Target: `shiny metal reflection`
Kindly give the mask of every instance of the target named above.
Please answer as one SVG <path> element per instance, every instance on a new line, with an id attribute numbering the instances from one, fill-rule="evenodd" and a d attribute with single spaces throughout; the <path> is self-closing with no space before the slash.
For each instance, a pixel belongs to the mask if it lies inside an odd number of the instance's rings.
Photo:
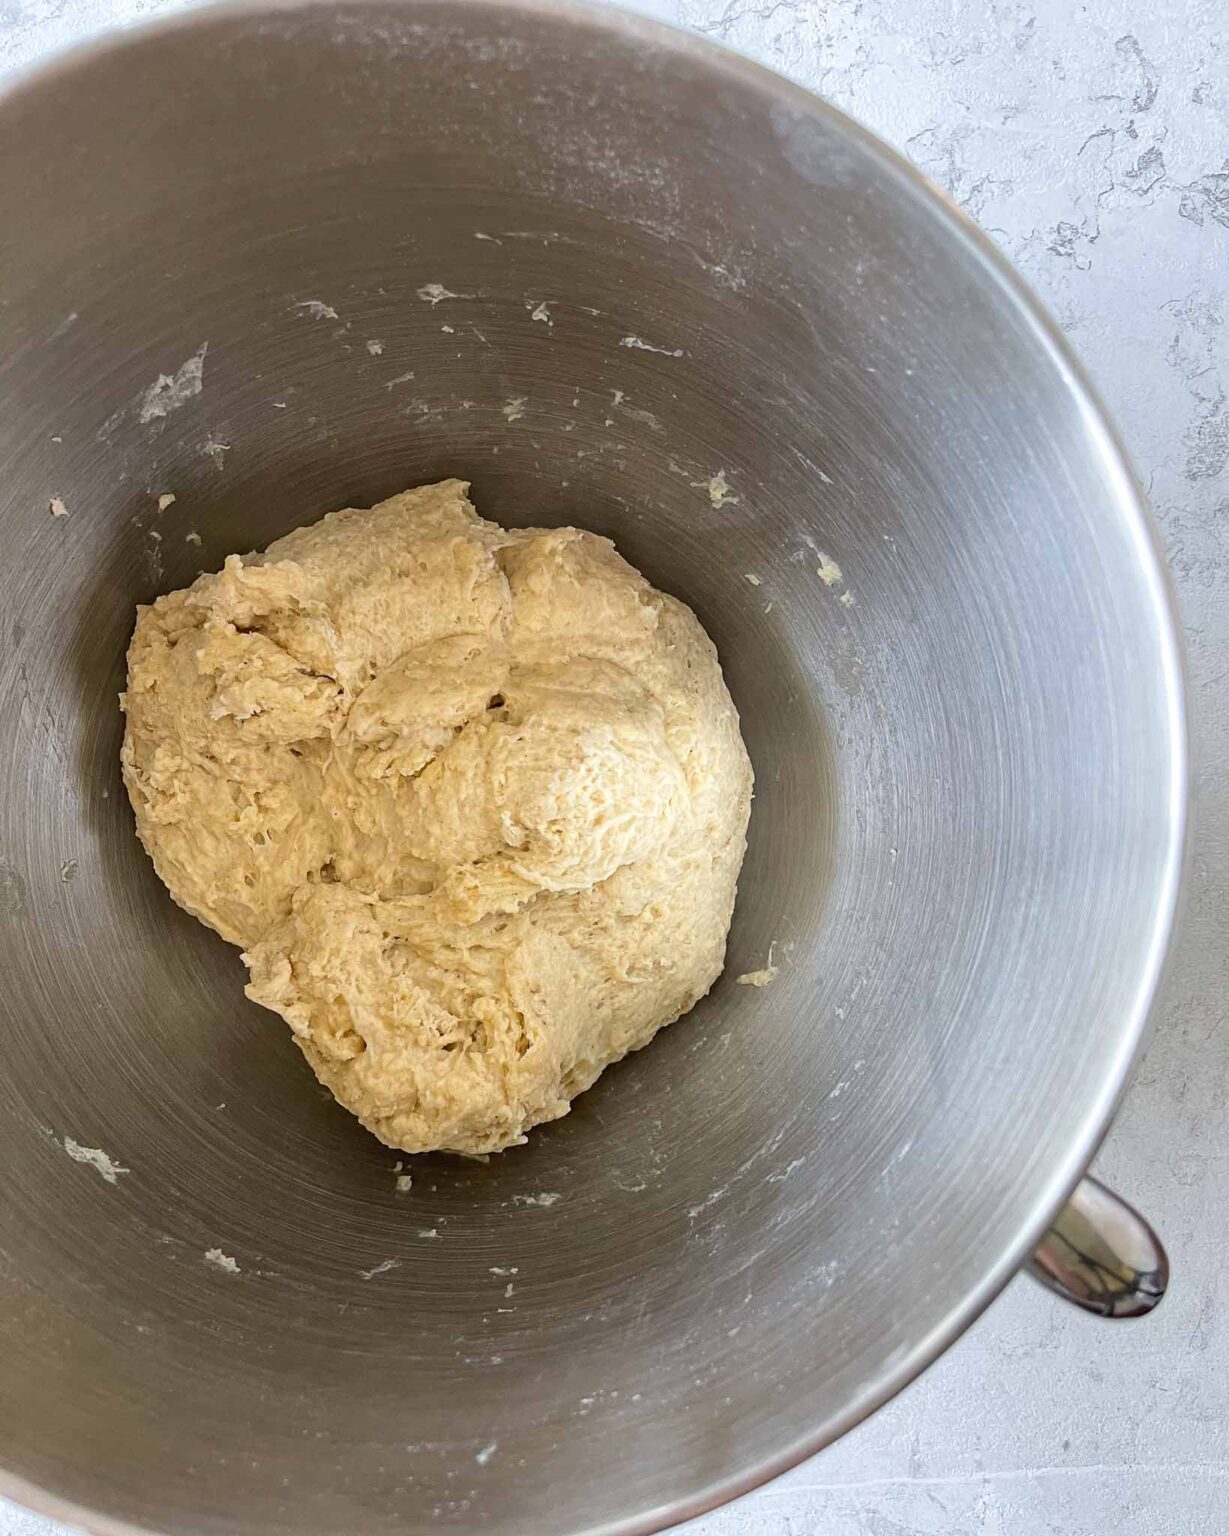
<path id="1" fill-rule="evenodd" d="M 1151 1226 L 1127 1203 L 1095 1179 L 1087 1177 L 1082 1180 L 1031 1257 L 1029 1271 L 1063 1298 L 1105 1318 L 1136 1318 L 1151 1312 L 1164 1296 L 1169 1281 L 1169 1264 L 1165 1249 Z"/>

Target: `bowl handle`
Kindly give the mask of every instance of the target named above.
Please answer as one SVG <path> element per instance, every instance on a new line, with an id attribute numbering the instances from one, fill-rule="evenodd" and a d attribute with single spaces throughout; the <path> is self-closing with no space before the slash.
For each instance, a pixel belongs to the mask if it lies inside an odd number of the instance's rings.
<path id="1" fill-rule="evenodd" d="M 1080 1307 L 1107 1318 L 1131 1318 L 1146 1315 L 1161 1301 L 1169 1281 L 1169 1262 L 1162 1243 L 1148 1222 L 1126 1202 L 1092 1177 L 1082 1179 L 1027 1263 L 1029 1272 L 1057 1294 Z"/>

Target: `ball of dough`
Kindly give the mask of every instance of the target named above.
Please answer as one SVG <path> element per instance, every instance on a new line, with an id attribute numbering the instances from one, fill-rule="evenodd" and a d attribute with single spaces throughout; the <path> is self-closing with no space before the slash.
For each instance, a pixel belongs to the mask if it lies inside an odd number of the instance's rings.
<path id="1" fill-rule="evenodd" d="M 522 1142 L 530 1126 L 561 1116 L 607 1065 L 641 1046 L 705 994 L 721 970 L 750 806 L 752 773 L 713 646 L 688 608 L 655 590 L 602 538 L 574 529 L 508 531 L 476 516 L 460 481 L 405 492 L 368 510 L 341 510 L 140 609 L 129 653 L 123 769 L 141 839 L 175 900 L 244 951 L 251 998 L 284 1016 L 317 1076 L 380 1139 L 403 1150 L 484 1153 Z"/>

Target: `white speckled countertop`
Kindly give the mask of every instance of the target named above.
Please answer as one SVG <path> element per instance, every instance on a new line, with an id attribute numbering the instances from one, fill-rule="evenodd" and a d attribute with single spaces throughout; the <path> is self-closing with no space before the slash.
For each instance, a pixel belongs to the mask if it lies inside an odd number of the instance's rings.
<path id="1" fill-rule="evenodd" d="M 1115 414 L 1151 494 L 1178 584 L 1189 651 L 1199 791 L 1187 914 L 1164 1010 L 1124 1107 L 1096 1163 L 1107 1179 L 1154 1217 L 1175 1265 L 1172 1290 L 1157 1315 L 1139 1324 L 1111 1325 L 1080 1315 L 1021 1278 L 926 1376 L 829 1451 L 762 1491 L 688 1528 L 692 1536 L 1220 1536 L 1229 1529 L 1229 776 L 1229 210 L 1229 23 L 1224 0 L 1090 0 L 640 0 L 642 9 L 718 38 L 825 94 L 911 156 L 990 232 L 1056 313 Z M 0 74 L 85 35 L 171 7 L 156 0 L 0 0 Z M 56 1536 L 58 1528 L 0 1501 L 0 1536 Z"/>

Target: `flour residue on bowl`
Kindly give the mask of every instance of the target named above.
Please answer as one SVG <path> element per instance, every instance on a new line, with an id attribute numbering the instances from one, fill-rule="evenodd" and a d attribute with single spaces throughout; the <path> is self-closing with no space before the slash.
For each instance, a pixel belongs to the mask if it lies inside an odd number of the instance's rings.
<path id="1" fill-rule="evenodd" d="M 142 425 L 164 418 L 201 393 L 203 386 L 203 372 L 209 342 L 205 342 L 174 374 L 160 374 L 142 395 L 137 416 Z"/>
<path id="2" fill-rule="evenodd" d="M 779 973 L 779 968 L 775 962 L 776 940 L 770 944 L 766 962 L 763 968 L 742 973 L 735 978 L 735 984 L 760 988 L 770 985 L 776 978 Z"/>
<path id="3" fill-rule="evenodd" d="M 834 590 L 843 583 L 843 575 L 841 567 L 837 561 L 822 551 L 819 551 L 819 563 L 817 569 L 817 574 L 826 587 L 830 590 Z"/>
<path id="4" fill-rule="evenodd" d="M 416 296 L 422 301 L 430 304 L 433 308 L 443 301 L 448 300 L 472 298 L 472 295 L 455 293 L 436 281 L 420 286 L 416 291 Z"/>
<path id="5" fill-rule="evenodd" d="M 611 408 L 621 416 L 646 426 L 656 434 L 664 435 L 666 429 L 658 417 L 648 410 L 631 404 L 628 400 L 624 390 L 617 388 L 611 390 Z M 614 425 L 613 420 L 608 420 L 605 425 L 610 426 Z M 579 402 L 573 399 L 573 407 Z"/>
<path id="6" fill-rule="evenodd" d="M 772 1183 L 784 1182 L 805 1165 L 806 1159 L 804 1155 L 793 1159 L 782 1169 L 767 1176 L 766 1182 Z"/>
<path id="7" fill-rule="evenodd" d="M 726 478 L 725 469 L 721 468 L 706 481 L 691 481 L 692 487 L 706 491 L 713 509 L 720 509 L 728 504 L 737 504 L 740 498 L 733 492 Z"/>
<path id="8" fill-rule="evenodd" d="M 640 350 L 673 358 L 681 358 L 686 355 L 683 349 L 673 349 L 653 344 L 636 335 L 626 335 L 619 342 L 619 347 L 628 349 Z"/>
<path id="9" fill-rule="evenodd" d="M 63 1149 L 74 1161 L 93 1168 L 108 1184 L 114 1185 L 118 1183 L 119 1177 L 131 1173 L 130 1169 L 120 1164 L 101 1149 L 85 1146 L 66 1135 L 59 1139 Z"/>
<path id="10" fill-rule="evenodd" d="M 817 575 L 827 589 L 837 595 L 837 600 L 843 607 L 850 608 L 855 606 L 855 598 L 847 583 L 841 567 L 837 560 L 812 544 L 818 560 Z"/>
<path id="11" fill-rule="evenodd" d="M 314 320 L 337 320 L 341 317 L 334 307 L 319 299 L 310 299 L 297 302 L 293 308 L 306 311 Z"/>
<path id="12" fill-rule="evenodd" d="M 372 1279 L 401 1267 L 402 1261 L 396 1258 L 389 1258 L 377 1264 L 368 1270 L 360 1271 L 360 1276 L 365 1282 Z"/>

